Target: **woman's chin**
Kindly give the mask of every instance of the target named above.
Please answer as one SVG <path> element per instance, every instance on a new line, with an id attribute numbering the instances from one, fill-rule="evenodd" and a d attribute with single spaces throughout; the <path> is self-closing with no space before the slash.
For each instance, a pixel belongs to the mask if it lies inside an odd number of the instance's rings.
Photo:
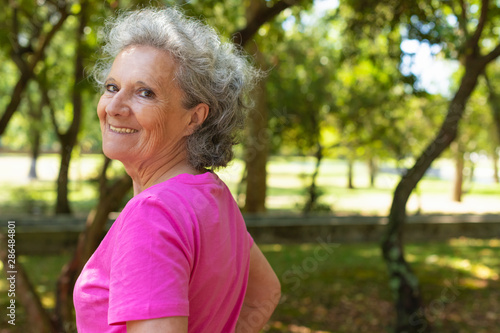
<path id="1" fill-rule="evenodd" d="M 106 148 L 104 145 L 103 147 L 103 151 L 104 155 L 110 159 L 121 161 L 122 161 L 128 157 L 130 157 L 130 152 L 121 150 Z"/>

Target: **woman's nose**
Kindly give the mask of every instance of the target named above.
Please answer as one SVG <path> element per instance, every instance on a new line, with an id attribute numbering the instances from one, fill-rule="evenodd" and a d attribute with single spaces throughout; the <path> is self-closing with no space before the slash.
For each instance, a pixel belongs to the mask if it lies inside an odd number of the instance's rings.
<path id="1" fill-rule="evenodd" d="M 124 92 L 120 91 L 116 93 L 115 93 L 105 108 L 106 113 L 111 116 L 126 116 L 130 114 L 130 107 L 128 101 Z"/>

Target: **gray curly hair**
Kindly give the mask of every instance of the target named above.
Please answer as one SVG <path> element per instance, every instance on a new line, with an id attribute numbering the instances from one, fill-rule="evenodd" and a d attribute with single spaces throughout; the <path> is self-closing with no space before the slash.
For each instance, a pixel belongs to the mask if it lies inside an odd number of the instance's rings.
<path id="1" fill-rule="evenodd" d="M 237 144 L 237 130 L 242 127 L 247 109 L 252 106 L 248 94 L 262 73 L 252 66 L 242 51 L 230 42 L 222 42 L 215 30 L 197 20 L 186 17 L 178 8 L 152 9 L 148 8 L 123 13 L 105 23 L 105 44 L 102 49 L 104 55 L 94 68 L 94 78 L 102 86 L 108 75 L 114 58 L 124 49 L 133 45 L 147 45 L 166 51 L 172 55 L 178 65 L 176 80 L 185 94 L 183 106 L 188 109 L 205 102 L 209 107 L 209 113 L 204 123 L 187 138 L 187 148 L 188 162 L 196 169 L 225 167 L 234 157 L 232 146 Z"/>

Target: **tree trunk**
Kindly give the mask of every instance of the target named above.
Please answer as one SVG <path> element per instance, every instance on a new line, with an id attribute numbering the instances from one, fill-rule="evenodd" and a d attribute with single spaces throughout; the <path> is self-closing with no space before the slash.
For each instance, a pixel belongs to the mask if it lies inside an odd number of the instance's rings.
<path id="1" fill-rule="evenodd" d="M 498 143 L 500 144 L 500 97 L 497 93 L 490 81 L 488 76 L 485 71 L 484 76 L 488 89 L 489 92 L 488 97 L 488 101 L 491 107 L 493 118 L 495 124 L 497 136 Z"/>
<path id="2" fill-rule="evenodd" d="M 37 173 L 37 162 L 40 152 L 40 138 L 41 136 L 39 128 L 35 128 L 32 134 L 31 158 L 31 164 L 28 177 L 30 178 L 28 179 L 36 179 L 38 178 Z"/>
<path id="3" fill-rule="evenodd" d="M 61 154 L 60 165 L 57 183 L 57 190 L 56 205 L 55 214 L 71 214 L 71 211 L 68 198 L 69 167 L 70 167 L 71 156 L 73 145 L 65 140 L 61 140 L 62 145 Z"/>
<path id="4" fill-rule="evenodd" d="M 56 314 L 58 326 L 62 333 L 72 329 L 74 325 L 73 308 L 73 291 L 75 283 L 83 267 L 93 253 L 97 248 L 105 233 L 104 228 L 109 218 L 110 213 L 119 209 L 120 204 L 125 196 L 132 186 L 131 178 L 127 175 L 121 177 L 111 185 L 107 185 L 106 172 L 111 161 L 106 157 L 100 176 L 100 189 L 99 202 L 96 208 L 88 214 L 85 231 L 80 234 L 75 252 L 72 259 L 63 267 L 57 282 L 56 309 Z"/>
<path id="5" fill-rule="evenodd" d="M 347 183 L 347 188 L 350 189 L 354 189 L 353 178 L 354 161 L 353 159 L 349 157 L 348 160 L 348 164 Z"/>
<path id="6" fill-rule="evenodd" d="M 31 164 L 28 176 L 28 178 L 33 180 L 38 178 L 37 175 L 37 161 L 39 156 L 40 150 L 41 139 L 42 119 L 43 103 L 39 103 L 36 107 L 30 95 L 27 95 L 28 109 L 29 107 L 28 114 L 31 120 L 28 125 L 31 148 Z"/>
<path id="7" fill-rule="evenodd" d="M 265 212 L 266 208 L 265 205 L 267 185 L 267 172 L 266 167 L 267 163 L 269 140 L 269 135 L 267 127 L 268 114 L 267 101 L 267 91 L 265 86 L 266 82 L 263 79 L 254 90 L 254 94 L 256 102 L 255 108 L 249 114 L 247 121 L 247 126 L 248 131 L 246 144 L 245 157 L 247 173 L 246 181 L 247 180 L 245 200 L 245 211 L 251 213 Z"/>
<path id="8" fill-rule="evenodd" d="M 247 175 L 247 165 L 245 162 L 245 164 L 240 181 L 237 186 L 237 191 L 236 196 L 238 205 L 243 211 L 245 204 L 246 191 Z"/>
<path id="9" fill-rule="evenodd" d="M 269 135 L 267 127 L 268 114 L 267 105 L 267 92 L 264 79 L 258 84 L 254 91 L 256 100 L 256 105 L 255 109 L 250 111 L 247 120 L 247 140 L 245 150 L 245 159 L 247 174 L 247 178 L 245 201 L 245 210 L 248 212 L 263 212 L 265 209 L 267 171 L 266 170 L 269 140 Z M 252 0 L 247 2 L 246 15 L 247 22 L 245 27 L 238 31 L 232 34 L 234 43 L 243 46 L 247 45 L 250 54 L 255 54 L 257 59 L 257 63 L 265 67 L 262 56 L 258 54 L 258 50 L 255 44 L 249 45 L 248 43 L 262 25 L 270 21 L 282 11 L 289 7 L 297 4 L 300 2 L 295 0 L 289 1 L 278 1 L 269 6 L 266 2 L 258 0 Z"/>
<path id="10" fill-rule="evenodd" d="M 29 81 L 33 74 L 34 73 L 28 73 L 24 72 L 26 73 L 22 73 L 11 95 L 10 101 L 0 119 L 0 136 L 6 131 L 7 125 L 11 118 L 14 114 L 21 101 L 23 93 Z"/>
<path id="11" fill-rule="evenodd" d="M 74 82 L 72 97 L 73 111 L 73 119 L 66 133 L 59 135 L 61 143 L 61 161 L 57 185 L 58 187 L 55 214 L 71 214 L 68 198 L 68 185 L 71 156 L 73 149 L 77 142 L 77 137 L 79 132 L 82 115 L 82 98 L 80 85 L 84 77 L 83 54 L 84 54 L 83 39 L 85 38 L 84 29 L 86 26 L 88 5 L 86 1 L 81 1 L 80 22 L 76 35 L 77 47 L 75 53 Z"/>
<path id="12" fill-rule="evenodd" d="M 395 190 L 389 216 L 385 234 L 382 244 L 382 254 L 388 268 L 390 279 L 390 284 L 395 296 L 395 306 L 397 318 L 394 332 L 421 333 L 430 331 L 430 327 L 425 317 L 418 280 L 405 259 L 403 248 L 403 232 L 406 219 L 406 207 L 408 198 L 431 164 L 450 144 L 456 138 L 458 123 L 462 117 L 465 106 L 471 94 L 476 86 L 478 77 L 483 71 L 488 62 L 492 60 L 491 56 L 481 57 L 473 52 L 465 59 L 465 71 L 459 88 L 449 105 L 446 117 L 437 135 L 420 156 L 412 168 L 403 175 Z"/>
<path id="13" fill-rule="evenodd" d="M 456 202 L 462 202 L 463 186 L 463 181 L 464 159 L 464 153 L 461 148 L 459 143 L 452 144 L 452 149 L 454 150 L 455 156 L 455 174 L 452 200 Z"/>
<path id="14" fill-rule="evenodd" d="M 368 161 L 369 176 L 370 186 L 372 188 L 376 187 L 375 186 L 375 182 L 378 169 L 377 164 L 377 163 L 374 157 L 370 157 Z"/>
<path id="15" fill-rule="evenodd" d="M 496 150 L 497 149 L 493 149 L 492 159 L 493 161 L 494 179 L 495 183 L 500 183 L 499 172 L 498 162 L 499 156 Z"/>
<path id="16" fill-rule="evenodd" d="M 497 136 L 497 141 L 500 145 L 500 96 L 496 92 L 487 75 L 485 71 L 484 75 L 489 92 L 488 96 L 488 100 L 492 111 L 493 118 L 495 125 Z M 496 184 L 500 183 L 499 170 L 498 163 L 499 155 L 494 147 L 492 156 L 493 158 L 494 180 Z"/>
<path id="17" fill-rule="evenodd" d="M 472 188 L 474 183 L 475 171 L 476 164 L 474 161 L 470 160 L 470 169 L 468 183 L 469 183 L 468 186 L 467 192 L 470 192 Z"/>
<path id="18" fill-rule="evenodd" d="M 244 211 L 252 213 L 264 212 L 267 186 L 267 170 L 266 170 L 268 150 L 268 140 L 267 123 L 268 119 L 267 98 L 267 91 L 264 79 L 253 90 L 252 95 L 255 101 L 255 107 L 249 112 L 246 125 L 247 130 L 245 146 L 246 180 L 245 204 Z M 247 27 L 255 24 L 262 6 L 260 1 L 253 0 L 248 2 L 246 10 Z M 255 43 L 247 43 L 246 48 L 249 54 L 254 54 L 257 64 L 265 67 L 263 56 Z M 238 36 L 243 37 L 241 30 Z M 252 36 L 257 31 L 255 30 L 250 36 Z"/>
<path id="19" fill-rule="evenodd" d="M 323 156 L 322 151 L 322 147 L 318 142 L 317 146 L 317 150 L 315 155 L 316 159 L 315 169 L 312 175 L 311 182 L 308 192 L 309 195 L 308 200 L 305 205 L 303 211 L 306 214 L 312 212 L 316 206 L 319 195 L 318 190 L 316 184 L 317 177 L 319 173 L 319 170 Z"/>

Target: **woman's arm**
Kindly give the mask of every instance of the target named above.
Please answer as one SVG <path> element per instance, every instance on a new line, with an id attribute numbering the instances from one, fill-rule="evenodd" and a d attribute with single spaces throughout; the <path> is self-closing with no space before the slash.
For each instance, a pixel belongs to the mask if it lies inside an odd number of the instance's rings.
<path id="1" fill-rule="evenodd" d="M 279 280 L 265 257 L 255 243 L 251 246 L 250 257 L 250 267 L 249 271 L 248 284 L 243 305 L 239 316 L 236 328 L 236 333 L 250 333 L 259 332 L 269 319 L 280 300 L 281 294 L 281 288 Z"/>
<path id="2" fill-rule="evenodd" d="M 281 294 L 281 289 L 279 280 L 266 259 L 256 244 L 253 243 L 250 253 L 250 267 L 249 271 L 248 284 L 243 305 L 238 320 L 236 328 L 236 333 L 250 333 L 259 332 L 269 319 L 280 300 Z M 187 317 L 168 317 L 156 319 L 127 322 L 127 333 L 139 333 L 172 332 L 187 332 L 188 321 Z"/>
<path id="3" fill-rule="evenodd" d="M 188 323 L 188 317 L 165 317 L 165 318 L 131 321 L 127 321 L 127 333 L 187 333 Z"/>

